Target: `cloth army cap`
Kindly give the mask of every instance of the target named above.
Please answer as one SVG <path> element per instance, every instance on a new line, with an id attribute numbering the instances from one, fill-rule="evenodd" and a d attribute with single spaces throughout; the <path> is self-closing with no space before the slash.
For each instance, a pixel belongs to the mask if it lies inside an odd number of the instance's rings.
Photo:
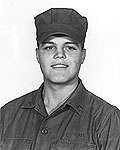
<path id="1" fill-rule="evenodd" d="M 38 15 L 33 19 L 35 19 L 36 33 L 36 40 L 41 42 L 45 40 L 48 37 L 52 35 L 59 34 L 63 34 L 68 36 L 75 40 L 77 42 L 84 43 L 88 26 L 88 22 L 86 17 L 81 16 L 78 12 L 73 9 L 69 8 L 52 8 Z"/>

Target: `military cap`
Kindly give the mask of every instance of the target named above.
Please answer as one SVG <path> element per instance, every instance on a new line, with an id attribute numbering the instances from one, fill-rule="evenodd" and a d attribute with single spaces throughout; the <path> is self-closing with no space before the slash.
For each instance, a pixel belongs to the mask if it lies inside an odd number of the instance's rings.
<path id="1" fill-rule="evenodd" d="M 86 17 L 82 16 L 76 11 L 74 9 L 68 8 L 52 8 L 38 15 L 33 19 L 35 19 L 36 33 L 36 37 L 37 41 L 42 41 L 46 39 L 48 37 L 55 34 L 64 34 L 69 36 L 75 40 L 75 41 L 80 42 L 84 42 L 85 39 L 88 26 L 88 22 Z"/>

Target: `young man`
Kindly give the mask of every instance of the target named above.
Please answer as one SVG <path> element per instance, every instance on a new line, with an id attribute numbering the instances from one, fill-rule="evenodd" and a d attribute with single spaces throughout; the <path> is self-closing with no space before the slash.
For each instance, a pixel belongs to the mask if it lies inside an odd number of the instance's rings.
<path id="1" fill-rule="evenodd" d="M 116 107 L 109 104 L 105 101 L 86 90 L 79 77 L 78 77 L 81 65 L 84 61 L 86 52 L 84 48 L 85 37 L 86 35 L 88 23 L 86 18 L 82 16 L 73 9 L 61 8 L 53 8 L 35 17 L 35 23 L 37 30 L 36 34 L 37 36 L 37 43 L 38 47 L 36 50 L 36 56 L 43 75 L 44 82 L 39 89 L 23 96 L 10 102 L 1 108 L 0 134 L 1 134 L 0 142 L 1 150 L 120 150 L 120 111 Z"/>

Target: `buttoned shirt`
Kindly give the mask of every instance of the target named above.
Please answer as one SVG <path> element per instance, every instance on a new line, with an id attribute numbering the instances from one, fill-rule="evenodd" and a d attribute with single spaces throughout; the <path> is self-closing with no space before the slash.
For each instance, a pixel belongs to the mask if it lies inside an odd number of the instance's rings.
<path id="1" fill-rule="evenodd" d="M 79 83 L 74 91 L 66 101 L 66 102 L 53 112 L 49 116 L 46 110 L 42 96 L 42 91 L 44 87 L 44 82 L 39 89 L 29 93 L 8 103 L 1 108 L 0 119 L 0 150 L 120 150 L 120 112 L 118 108 L 108 103 L 90 92 L 85 88 L 80 79 L 79 78 Z"/>

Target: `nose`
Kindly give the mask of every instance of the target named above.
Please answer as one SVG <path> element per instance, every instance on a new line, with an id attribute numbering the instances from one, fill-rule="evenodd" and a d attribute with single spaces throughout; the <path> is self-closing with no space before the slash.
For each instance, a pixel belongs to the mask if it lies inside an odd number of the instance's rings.
<path id="1" fill-rule="evenodd" d="M 65 59 L 66 58 L 66 54 L 65 53 L 64 48 L 60 48 L 62 47 L 58 48 L 57 47 L 55 54 L 54 55 L 54 59 L 60 58 L 61 60 L 61 58 Z"/>

